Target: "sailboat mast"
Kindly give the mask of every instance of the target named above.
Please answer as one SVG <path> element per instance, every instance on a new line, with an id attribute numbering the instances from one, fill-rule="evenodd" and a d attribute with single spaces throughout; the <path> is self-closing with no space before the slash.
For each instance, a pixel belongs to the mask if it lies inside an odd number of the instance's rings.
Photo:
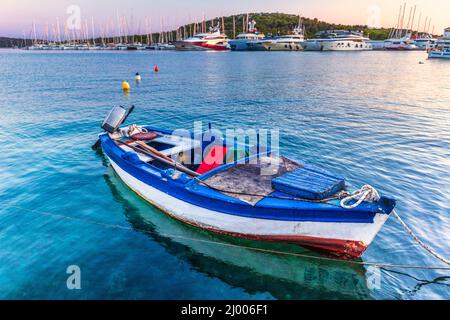
<path id="1" fill-rule="evenodd" d="M 411 20 L 412 10 L 413 9 L 411 6 L 408 18 L 408 22 L 407 23 L 405 33 L 405 37 L 408 34 Z"/>
<path id="2" fill-rule="evenodd" d="M 404 5 L 402 17 L 401 19 L 400 34 L 399 38 L 402 38 L 403 37 L 404 25 L 404 21 L 406 10 L 406 2 Z"/>
<path id="3" fill-rule="evenodd" d="M 223 15 L 221 20 L 222 24 L 222 33 L 226 34 L 225 33 L 225 26 L 224 19 Z"/>
<path id="4" fill-rule="evenodd" d="M 95 38 L 95 29 L 94 18 L 95 17 L 91 16 L 91 21 L 92 37 L 92 41 L 94 46 L 96 45 Z"/>
<path id="5" fill-rule="evenodd" d="M 37 43 L 37 39 L 36 26 L 34 20 L 33 23 L 33 29 L 34 41 L 33 45 L 35 45 Z"/>
<path id="6" fill-rule="evenodd" d="M 420 37 L 419 33 L 420 29 L 420 24 L 422 16 L 422 12 L 421 14 L 420 12 L 419 17 L 416 31 L 417 33 L 417 37 Z"/>
<path id="7" fill-rule="evenodd" d="M 389 34 L 389 39 L 394 37 L 395 36 L 399 26 L 399 23 L 401 14 L 402 6 L 400 6 L 397 22 L 397 23 L 393 28 L 391 31 L 390 36 Z"/>
<path id="8" fill-rule="evenodd" d="M 150 45 L 149 35 L 149 31 L 148 18 L 146 17 L 145 21 L 146 27 L 147 41 L 147 45 Z"/>
<path id="9" fill-rule="evenodd" d="M 233 28 L 233 39 L 237 38 L 236 37 L 236 26 L 235 21 L 235 17 L 234 14 L 232 18 Z"/>
<path id="10" fill-rule="evenodd" d="M 206 19 L 205 14 L 203 14 L 202 27 L 202 32 L 205 33 L 206 33 L 206 27 L 207 29 L 206 24 Z"/>
<path id="11" fill-rule="evenodd" d="M 414 7 L 413 15 L 411 23 L 410 30 L 411 36 L 413 33 L 413 29 L 415 18 L 417 6 L 416 4 Z"/>
<path id="12" fill-rule="evenodd" d="M 246 32 L 248 32 L 249 17 L 249 15 L 247 12 L 246 21 Z"/>
<path id="13" fill-rule="evenodd" d="M 88 46 L 90 46 L 89 33 L 88 21 L 86 19 L 85 22 L 85 39 Z"/>
<path id="14" fill-rule="evenodd" d="M 44 33 L 44 39 L 48 45 L 49 41 L 49 26 L 47 21 L 45 26 Z"/>
<path id="15" fill-rule="evenodd" d="M 116 11 L 117 25 L 118 33 L 119 43 L 122 43 L 121 28 L 121 23 L 118 10 Z"/>
<path id="16" fill-rule="evenodd" d="M 60 29 L 60 24 L 59 17 L 56 18 L 56 23 L 57 39 L 59 44 L 63 43 L 62 42 L 62 39 Z"/>
<path id="17" fill-rule="evenodd" d="M 132 36 L 131 38 L 132 40 L 132 44 L 136 43 L 135 42 L 135 35 L 134 22 L 133 13 L 131 16 L 131 25 L 129 29 L 127 28 L 130 33 L 131 31 Z"/>
<path id="18" fill-rule="evenodd" d="M 150 45 L 154 44 L 153 43 L 153 35 L 152 31 L 151 18 L 149 20 L 149 31 L 150 41 Z"/>
<path id="19" fill-rule="evenodd" d="M 52 22 L 51 27 L 52 25 L 52 35 L 51 37 L 52 41 L 50 42 L 55 43 L 56 41 L 56 35 L 55 26 Z"/>

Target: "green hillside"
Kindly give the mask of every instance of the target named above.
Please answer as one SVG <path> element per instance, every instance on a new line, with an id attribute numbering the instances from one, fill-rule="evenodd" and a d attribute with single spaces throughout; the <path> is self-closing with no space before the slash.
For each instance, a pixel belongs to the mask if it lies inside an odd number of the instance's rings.
<path id="1" fill-rule="evenodd" d="M 4 37 L 0 37 L 0 48 L 9 48 L 16 47 L 16 46 L 20 47 L 24 45 L 24 40 L 22 39 L 8 38 Z M 27 44 L 30 45 L 32 41 L 28 39 Z"/>

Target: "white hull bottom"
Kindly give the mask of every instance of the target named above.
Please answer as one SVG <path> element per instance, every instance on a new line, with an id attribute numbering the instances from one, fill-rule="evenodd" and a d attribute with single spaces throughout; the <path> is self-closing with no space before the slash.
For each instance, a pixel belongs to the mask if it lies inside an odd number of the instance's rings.
<path id="1" fill-rule="evenodd" d="M 370 244 L 389 216 L 385 214 L 376 214 L 373 223 L 346 223 L 322 222 L 285 221 L 251 218 L 221 213 L 190 204 L 167 194 L 140 181 L 122 169 L 110 159 L 110 163 L 117 174 L 129 187 L 146 200 L 174 218 L 194 226 L 220 233 L 251 239 L 267 241 L 275 241 L 293 243 L 325 250 L 352 257 L 359 257 Z"/>

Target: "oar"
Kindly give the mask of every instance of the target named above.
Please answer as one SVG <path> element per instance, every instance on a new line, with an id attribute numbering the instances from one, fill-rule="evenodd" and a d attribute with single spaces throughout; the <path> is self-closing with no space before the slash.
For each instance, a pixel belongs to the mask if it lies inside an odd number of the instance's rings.
<path id="1" fill-rule="evenodd" d="M 148 145 L 142 141 L 140 141 L 136 140 L 135 143 L 144 149 L 145 149 L 150 152 L 158 156 L 167 160 L 167 161 L 171 161 L 175 162 L 175 160 L 165 155 L 152 147 Z M 180 165 L 182 165 L 181 163 Z"/>
<path id="2" fill-rule="evenodd" d="M 127 144 L 127 146 L 136 151 L 144 154 L 151 157 L 155 160 L 174 167 L 178 170 L 187 174 L 190 176 L 195 177 L 199 176 L 200 174 L 196 172 L 189 169 L 182 164 L 163 154 L 151 147 L 140 141 L 136 141 L 139 147 L 131 145 L 132 144 Z"/>

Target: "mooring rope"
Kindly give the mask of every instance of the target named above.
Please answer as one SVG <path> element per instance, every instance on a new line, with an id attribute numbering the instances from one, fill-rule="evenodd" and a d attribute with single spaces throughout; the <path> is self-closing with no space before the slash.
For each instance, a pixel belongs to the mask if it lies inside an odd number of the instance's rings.
<path id="1" fill-rule="evenodd" d="M 414 269 L 431 270 L 450 270 L 450 267 L 424 266 L 391 264 L 387 263 L 371 262 L 345 260 L 320 256 L 316 256 L 305 254 L 288 252 L 269 249 L 265 249 L 222 242 L 194 238 L 171 234 L 167 234 L 140 228 L 131 228 L 131 227 L 114 224 L 110 224 L 96 221 L 84 219 L 46 212 L 38 210 L 19 207 L 19 206 L 12 205 L 5 208 L 13 208 L 37 214 L 50 217 L 75 221 L 111 228 L 133 231 L 140 231 L 144 233 L 157 235 L 170 238 L 175 238 L 199 242 L 227 247 L 245 249 L 259 252 L 282 255 L 292 256 L 304 258 L 348 264 L 377 267 L 382 268 Z"/>
<path id="2" fill-rule="evenodd" d="M 450 262 L 446 259 L 444 258 L 420 240 L 408 226 L 401 218 L 397 213 L 395 210 L 392 213 L 404 228 L 419 245 L 426 250 L 435 257 L 443 262 L 448 265 L 450 265 Z"/>

